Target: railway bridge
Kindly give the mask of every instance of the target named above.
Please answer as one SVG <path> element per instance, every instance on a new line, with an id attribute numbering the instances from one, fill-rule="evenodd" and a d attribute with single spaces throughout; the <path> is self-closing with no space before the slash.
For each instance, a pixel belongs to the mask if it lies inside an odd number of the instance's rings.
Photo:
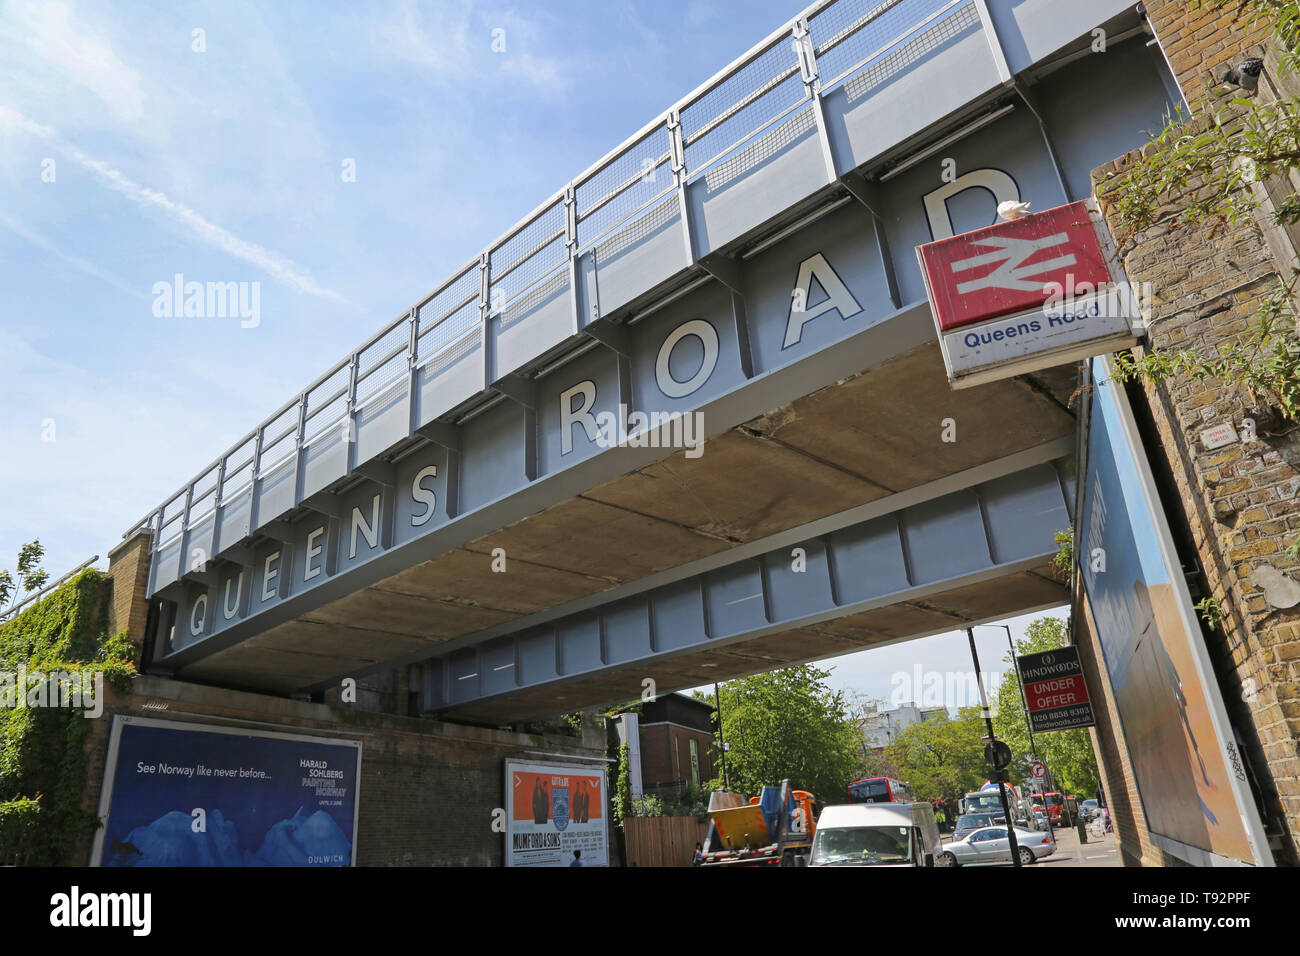
<path id="1" fill-rule="evenodd" d="M 957 391 L 950 389 L 914 247 L 993 222 L 1000 201 L 1029 201 L 1037 211 L 1090 195 L 1089 171 L 1140 144 L 1181 96 L 1133 4 L 1119 0 L 820 0 L 627 139 L 293 397 L 131 529 L 152 539 L 147 591 L 154 603 L 148 669 L 189 681 L 288 695 L 319 695 L 346 678 L 419 664 L 421 710 L 453 719 L 498 723 L 636 697 L 650 678 L 660 693 L 1062 604 L 1069 596 L 1050 569 L 1054 532 L 1069 526 L 1074 497 L 1073 367 L 1055 368 Z"/>

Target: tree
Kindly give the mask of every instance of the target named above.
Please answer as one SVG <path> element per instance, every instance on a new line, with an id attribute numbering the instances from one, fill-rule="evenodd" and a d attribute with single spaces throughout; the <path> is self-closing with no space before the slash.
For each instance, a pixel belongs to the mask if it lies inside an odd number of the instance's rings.
<path id="1" fill-rule="evenodd" d="M 13 609 L 21 596 L 39 590 L 48 581 L 48 573 L 39 566 L 44 554 L 44 548 L 37 539 L 20 547 L 17 565 L 16 576 L 7 570 L 0 570 L 0 613 L 7 613 Z"/>
<path id="2" fill-rule="evenodd" d="M 764 784 L 777 784 L 788 777 L 793 788 L 809 790 L 824 800 L 837 801 L 859 769 L 859 731 L 847 713 L 842 692 L 832 690 L 824 683 L 831 673 L 807 664 L 723 683 L 720 691 L 723 737 L 729 745 L 726 762 L 732 791 L 756 796 Z M 713 789 L 721 786 L 721 779 L 711 782 Z"/>
<path id="3" fill-rule="evenodd" d="M 959 708 L 956 718 L 941 716 L 906 727 L 884 755 L 897 766 L 903 779 L 911 785 L 918 799 L 943 805 L 951 817 L 956 814 L 958 800 L 967 793 L 979 788 L 988 777 L 983 754 L 985 725 L 978 707 Z"/>
<path id="4" fill-rule="evenodd" d="M 1036 734 L 1034 738 L 1038 753 L 1059 786 L 1069 792 L 1093 795 L 1099 791 L 1100 778 L 1089 732 L 1085 728 Z M 1006 657 L 1010 665 L 997 692 L 997 708 L 994 724 L 995 734 L 1008 745 L 1017 759 L 1012 768 L 1013 780 L 1024 778 L 1031 753 L 1021 685 L 1013 656 L 1008 652 Z M 1063 647 L 1066 643 L 1066 622 L 1059 618 L 1044 616 L 1031 622 L 1026 629 L 1026 636 L 1015 643 L 1017 655 L 1036 653 Z"/>

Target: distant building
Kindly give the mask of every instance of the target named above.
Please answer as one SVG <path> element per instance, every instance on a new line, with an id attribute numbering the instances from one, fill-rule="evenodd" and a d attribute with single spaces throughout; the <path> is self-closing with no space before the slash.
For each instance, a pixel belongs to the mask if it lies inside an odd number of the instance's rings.
<path id="1" fill-rule="evenodd" d="M 644 792 L 668 799 L 676 798 L 688 785 L 701 786 L 715 776 L 712 752 L 714 733 L 712 718 L 713 705 L 675 692 L 643 704 L 639 722 L 642 774 Z"/>
<path id="2" fill-rule="evenodd" d="M 868 749 L 878 752 L 892 745 L 906 728 L 921 722 L 926 719 L 927 712 L 944 708 L 928 708 L 924 712 L 913 703 L 909 703 L 892 710 L 877 710 L 867 715 L 863 722 L 864 739 Z"/>

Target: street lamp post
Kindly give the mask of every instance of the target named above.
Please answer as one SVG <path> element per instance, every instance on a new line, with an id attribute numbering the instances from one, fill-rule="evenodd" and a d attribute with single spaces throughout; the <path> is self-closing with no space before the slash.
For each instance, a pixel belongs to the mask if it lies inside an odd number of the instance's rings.
<path id="1" fill-rule="evenodd" d="M 720 704 L 719 686 L 715 681 L 715 707 L 718 717 L 719 748 L 721 759 L 721 765 L 724 781 L 724 791 L 729 791 L 729 781 L 727 773 L 726 760 L 726 748 Z"/>
<path id="2" fill-rule="evenodd" d="M 1014 819 L 1010 811 L 1002 778 L 1004 774 L 1003 769 L 993 766 L 993 775 L 996 779 L 1000 800 L 1003 810 L 1013 864 L 1017 869 L 1022 866 L 1015 830 Z M 996 740 L 986 693 L 982 680 L 978 656 L 972 627 L 967 627 L 967 632 L 975 673 L 976 681 L 980 696 L 982 713 L 987 727 L 990 748 L 994 747 Z"/>
<path id="3" fill-rule="evenodd" d="M 1017 680 L 1021 696 L 1031 753 L 1037 761 L 1043 764 L 1045 771 L 1045 775 L 1042 779 L 1042 799 L 1044 818 L 1050 837 L 1055 844 L 1055 834 L 1050 819 L 1050 814 L 1046 798 L 1046 761 L 1038 755 L 1027 704 L 1026 690 L 1019 669 L 1018 661 L 1013 641 L 1011 629 L 1007 624 L 996 625 L 1002 627 L 1007 633 L 1009 649 L 1011 653 L 1012 663 L 1016 670 Z"/>

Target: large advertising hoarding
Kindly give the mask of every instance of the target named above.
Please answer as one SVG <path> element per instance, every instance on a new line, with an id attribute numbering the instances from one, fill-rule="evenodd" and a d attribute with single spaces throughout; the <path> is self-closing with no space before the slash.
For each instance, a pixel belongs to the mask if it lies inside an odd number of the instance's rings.
<path id="1" fill-rule="evenodd" d="M 1119 385 L 1110 381 L 1107 359 L 1093 359 L 1094 381 L 1085 492 L 1077 548 L 1092 630 L 1097 634 L 1125 736 L 1141 804 L 1152 839 L 1162 849 L 1197 866 L 1248 863 L 1271 865 L 1272 861 L 1193 608 L 1125 394 Z"/>
<path id="2" fill-rule="evenodd" d="M 99 814 L 104 824 L 97 836 L 92 865 L 111 867 L 138 866 L 353 866 L 362 745 L 357 741 L 118 716 L 114 720 Z"/>
<path id="3" fill-rule="evenodd" d="M 568 866 L 573 863 L 575 850 L 580 850 L 582 863 L 587 866 L 609 866 L 605 769 L 553 764 L 536 764 L 507 761 L 505 779 L 508 827 L 506 833 L 505 858 L 507 866 Z"/>

